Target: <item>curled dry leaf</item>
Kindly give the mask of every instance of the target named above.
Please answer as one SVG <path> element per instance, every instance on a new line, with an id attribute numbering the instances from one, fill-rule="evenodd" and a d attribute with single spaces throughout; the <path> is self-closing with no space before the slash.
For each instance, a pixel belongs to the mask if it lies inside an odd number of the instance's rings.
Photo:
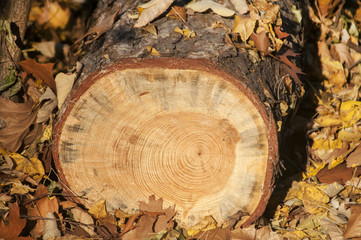
<path id="1" fill-rule="evenodd" d="M 58 73 L 55 78 L 55 81 L 57 89 L 57 99 L 58 109 L 60 109 L 68 95 L 69 95 L 71 91 L 76 77 L 76 73 L 70 74 Z"/>
<path id="2" fill-rule="evenodd" d="M 247 4 L 246 0 L 230 0 L 236 10 L 239 14 L 244 14 L 248 12 L 249 12 L 249 8 Z"/>
<path id="3" fill-rule="evenodd" d="M 75 207 L 77 208 L 71 209 L 74 219 L 75 220 L 86 225 L 81 225 L 82 228 L 91 236 L 95 234 L 93 225 L 94 223 L 94 221 L 92 217 L 86 212 L 80 208 L 79 207 Z"/>
<path id="4" fill-rule="evenodd" d="M 16 239 L 26 225 L 26 219 L 24 219 L 20 218 L 20 210 L 17 203 L 14 203 L 10 208 L 10 212 L 7 221 L 9 222 L 6 224 L 1 219 L 0 224 L 0 238 L 3 239 Z"/>
<path id="5" fill-rule="evenodd" d="M 48 212 L 46 216 L 46 218 L 48 219 L 44 220 L 44 229 L 42 239 L 45 240 L 51 239 L 55 237 L 60 237 L 61 235 L 61 233 L 57 226 L 57 222 L 55 217 L 53 213 L 52 212 Z"/>
<path id="6" fill-rule="evenodd" d="M 236 15 L 234 21 L 233 28 L 233 32 L 235 33 L 239 33 L 242 41 L 245 42 L 246 42 L 253 32 L 256 24 L 256 20 L 255 19 L 248 16 L 240 16 Z"/>
<path id="7" fill-rule="evenodd" d="M 39 99 L 40 103 L 42 104 L 40 109 L 39 110 L 37 116 L 36 123 L 41 123 L 45 122 L 49 120 L 50 116 L 55 108 L 56 108 L 58 104 L 56 96 L 51 89 L 51 88 L 48 87 L 44 93 Z"/>
<path id="8" fill-rule="evenodd" d="M 191 9 L 196 12 L 204 12 L 210 9 L 215 13 L 221 16 L 226 17 L 230 17 L 234 15 L 236 13 L 232 10 L 227 8 L 222 5 L 215 2 L 211 0 L 202 0 L 198 1 L 193 1 L 188 4 L 187 5 L 186 7 Z"/>
<path id="9" fill-rule="evenodd" d="M 30 126 L 35 123 L 36 113 L 37 112 L 33 112 L 32 107 L 33 103 L 29 100 L 24 103 L 16 103 L 4 98 L 0 98 L 0 119 L 5 123 L 3 128 L 0 129 L 0 142 L 4 147 L 10 151 L 15 152 L 17 151 L 31 131 L 30 130 Z"/>
<path id="10" fill-rule="evenodd" d="M 138 7 L 144 9 L 141 13 L 138 20 L 137 21 L 134 26 L 136 28 L 140 28 L 146 25 L 159 16 L 167 10 L 173 2 L 175 0 L 153 0 L 149 2 Z"/>

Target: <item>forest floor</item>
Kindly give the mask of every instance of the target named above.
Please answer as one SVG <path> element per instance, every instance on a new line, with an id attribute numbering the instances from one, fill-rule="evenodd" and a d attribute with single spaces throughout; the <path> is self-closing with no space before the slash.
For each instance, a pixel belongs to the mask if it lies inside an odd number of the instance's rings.
<path id="1" fill-rule="evenodd" d="M 302 81 L 305 90 L 302 102 L 282 108 L 286 116 L 289 108 L 298 107 L 298 111 L 283 128 L 287 128 L 281 158 L 281 172 L 265 213 L 262 218 L 248 228 L 222 229 L 210 219 L 206 219 L 191 229 L 167 228 L 152 235 L 151 239 L 321 239 L 361 239 L 361 185 L 360 181 L 361 149 L 361 101 L 359 91 L 361 84 L 361 50 L 359 38 L 361 22 L 361 6 L 355 1 L 323 0 L 314 5 L 305 2 L 302 11 L 294 5 L 293 12 L 296 19 L 305 26 L 302 55 L 304 62 L 302 68 L 291 61 L 296 53 L 287 51 L 286 55 L 279 55 L 279 59 L 288 66 L 286 78 L 291 86 Z M 0 93 L 6 93 L 11 96 L 20 96 L 25 101 L 16 103 L 0 97 L 0 239 L 143 239 L 151 233 L 156 219 L 145 224 L 140 214 L 131 215 L 118 211 L 112 214 L 106 211 L 106 202 L 100 202 L 89 210 L 67 199 L 63 194 L 59 178 L 53 165 L 51 152 L 52 140 L 52 126 L 58 110 L 70 92 L 76 73 L 76 61 L 82 54 L 82 44 L 93 35 L 100 35 L 114 23 L 110 21 L 87 33 L 87 18 L 97 1 L 86 1 L 58 0 L 45 1 L 33 0 L 22 55 L 22 61 L 13 69 L 0 87 Z M 287 40 L 289 33 L 283 32 L 276 1 L 256 0 L 249 7 L 252 21 L 243 24 L 238 15 L 234 16 L 235 24 L 231 34 L 239 34 L 239 38 L 247 45 L 256 62 L 277 52 Z M 139 18 L 136 24 L 152 35 L 158 33 L 149 21 Z M 15 44 L 12 33 L 5 20 L 1 22 L 0 31 L 7 32 L 7 45 Z M 219 15 L 229 17 L 229 9 L 205 8 Z M 197 34 L 184 29 L 177 29 L 178 33 L 190 38 Z M 172 8 L 173 12 L 165 17 L 186 18 L 175 14 L 186 10 Z M 144 9 L 140 8 L 128 17 L 135 18 Z M 149 55 L 159 55 L 156 49 L 149 48 Z M 192 11 L 202 11 L 193 6 Z M 225 39 L 230 45 L 233 39 Z M 255 27 L 256 21 L 258 25 L 257 33 Z"/>

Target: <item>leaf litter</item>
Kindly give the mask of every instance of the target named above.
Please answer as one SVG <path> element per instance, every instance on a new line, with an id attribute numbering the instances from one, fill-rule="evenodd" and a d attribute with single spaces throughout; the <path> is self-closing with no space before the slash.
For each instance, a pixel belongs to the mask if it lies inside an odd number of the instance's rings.
<path id="1" fill-rule="evenodd" d="M 58 194 L 60 187 L 52 187 L 57 180 L 50 180 L 48 176 L 56 174 L 49 164 L 45 171 L 41 160 L 46 158 L 43 150 L 52 143 L 50 126 L 54 115 L 54 107 L 60 108 L 71 90 L 76 74 L 65 77 L 61 74 L 54 79 L 54 66 L 56 72 L 66 71 L 51 63 L 42 62 L 29 58 L 19 63 L 25 71 L 22 83 L 15 73 L 9 76 L 4 85 L 0 86 L 0 91 L 6 91 L 16 86 L 13 90 L 15 95 L 24 87 L 28 95 L 23 103 L 15 103 L 1 98 L 0 120 L 0 143 L 6 148 L 1 148 L 1 163 L 0 174 L 8 177 L 1 180 L 1 207 L 0 238 L 18 238 L 28 221 L 35 221 L 35 227 L 27 230 L 34 237 L 52 237 L 68 239 L 77 238 L 71 230 L 81 229 L 90 236 L 119 237 L 126 239 L 141 239 L 153 237 L 159 239 L 187 239 L 193 236 L 198 239 L 327 239 L 360 238 L 360 205 L 361 201 L 360 174 L 359 142 L 361 138 L 360 126 L 361 114 L 361 105 L 358 93 L 361 83 L 359 64 L 354 65 L 361 59 L 360 52 L 351 47 L 358 44 L 357 39 L 360 24 L 361 6 L 353 13 L 340 1 L 323 0 L 317 2 L 315 6 L 309 6 L 311 20 L 318 25 L 321 32 L 318 42 L 319 55 L 313 57 L 319 59 L 321 66 L 321 76 L 312 76 L 320 80 L 322 87 L 313 94 L 318 103 L 317 112 L 309 136 L 309 164 L 300 181 L 294 181 L 285 198 L 267 224 L 254 224 L 247 228 L 239 229 L 220 228 L 210 215 L 193 228 L 185 230 L 176 227 L 174 207 L 163 209 L 162 200 L 150 195 L 149 202 L 139 202 L 139 213 L 131 215 L 118 210 L 112 215 L 106 210 L 106 202 L 101 202 L 88 210 L 82 208 L 77 203 L 65 200 Z M 142 28 L 157 37 L 156 26 L 149 23 L 164 13 L 181 21 L 186 21 L 189 9 L 195 12 L 209 12 L 234 19 L 233 30 L 228 29 L 225 39 L 229 45 L 248 51 L 259 61 L 268 56 L 278 59 L 284 70 L 296 84 L 301 85 L 300 75 L 304 72 L 291 60 L 298 55 L 290 49 L 280 52 L 290 34 L 281 30 L 282 24 L 279 14 L 279 6 L 271 2 L 260 0 L 244 5 L 245 1 L 232 1 L 231 8 L 226 7 L 217 1 L 204 0 L 190 3 L 186 6 L 187 10 L 172 5 L 173 1 L 153 0 L 139 6 L 137 20 L 135 27 Z M 84 43 L 89 44 L 112 27 L 118 13 L 115 8 L 113 14 L 105 16 L 77 42 L 68 35 L 62 35 L 71 19 L 72 9 L 65 4 L 61 6 L 56 2 L 50 2 L 50 5 L 33 6 L 29 20 L 43 27 L 47 31 L 56 31 L 61 37 L 70 39 L 68 43 L 79 43 L 88 38 Z M 186 38 L 193 38 L 198 35 L 189 28 L 174 30 Z M 41 55 L 37 59 L 49 59 L 55 56 L 45 49 L 38 46 Z M 157 56 L 161 54 L 150 45 L 147 49 L 151 55 Z M 34 130 L 34 126 L 40 126 L 38 133 L 29 138 Z M 289 106 L 283 106 L 283 115 L 287 115 Z M 46 93 L 47 89 L 52 89 L 56 96 Z M 337 18 L 335 13 L 340 13 L 343 17 Z M 53 17 L 54 12 L 58 12 L 57 17 Z M 248 17 L 241 14 L 248 12 Z M 46 111 L 39 115 L 40 110 Z M 51 42 L 51 47 L 57 42 Z M 59 87 L 66 82 L 65 87 Z"/>

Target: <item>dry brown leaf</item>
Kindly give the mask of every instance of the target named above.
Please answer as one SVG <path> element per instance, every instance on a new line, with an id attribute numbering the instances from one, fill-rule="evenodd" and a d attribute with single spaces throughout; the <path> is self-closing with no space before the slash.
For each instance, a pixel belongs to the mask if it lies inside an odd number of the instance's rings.
<path id="1" fill-rule="evenodd" d="M 341 2 L 341 0 L 318 0 L 317 3 L 318 3 L 318 7 L 321 13 L 322 18 L 323 17 L 325 17 L 331 12 L 329 11 L 335 7 L 335 6 Z"/>
<path id="2" fill-rule="evenodd" d="M 361 165 L 361 145 L 360 145 L 347 157 L 346 161 L 347 165 L 348 168 L 352 167 L 356 167 Z"/>
<path id="3" fill-rule="evenodd" d="M 37 123 L 42 123 L 48 121 L 53 111 L 57 106 L 58 104 L 56 96 L 51 89 L 51 88 L 48 87 L 44 93 L 39 99 L 40 103 L 42 104 L 37 114 L 36 124 Z"/>
<path id="4" fill-rule="evenodd" d="M 270 227 L 263 227 L 259 229 L 256 229 L 255 225 L 252 225 L 247 228 L 242 228 L 236 229 L 231 231 L 231 239 L 238 240 L 265 240 L 263 239 L 272 240 L 283 240 L 283 239 L 282 235 L 278 234 L 270 229 Z"/>
<path id="5" fill-rule="evenodd" d="M 230 0 L 236 10 L 239 14 L 244 14 L 248 12 L 249 12 L 249 8 L 247 4 L 246 0 Z"/>
<path id="6" fill-rule="evenodd" d="M 263 31 L 259 33 L 252 33 L 252 36 L 251 34 L 250 39 L 254 42 L 254 46 L 264 55 L 265 53 L 269 53 L 269 48 L 271 44 L 269 39 L 268 36 L 268 32 L 264 30 L 265 31 Z"/>
<path id="7" fill-rule="evenodd" d="M 202 232 L 201 232 L 193 237 L 199 240 L 207 240 L 211 239 L 214 240 L 218 240 L 231 239 L 231 232 L 229 228 L 217 228 Z"/>
<path id="8" fill-rule="evenodd" d="M 353 238 L 360 238 L 361 236 L 361 205 L 353 205 L 350 207 L 351 213 L 351 215 L 349 219 L 347 224 L 347 228 L 344 234 L 344 238 L 346 239 Z"/>
<path id="9" fill-rule="evenodd" d="M 326 183 L 331 184 L 329 183 L 337 182 L 343 184 L 344 184 L 354 176 L 359 176 L 361 173 L 361 168 L 349 168 L 344 164 L 340 164 L 334 168 L 330 169 L 325 168 L 319 171 L 317 175 L 316 176 L 318 180 L 322 183 Z"/>
<path id="10" fill-rule="evenodd" d="M 70 93 L 72 89 L 76 77 L 76 73 L 71 74 L 59 73 L 58 73 L 55 78 L 55 82 L 58 90 L 57 93 L 57 97 L 58 109 L 60 109 L 63 104 Z"/>
<path id="11" fill-rule="evenodd" d="M 28 210 L 28 216 L 35 217 L 35 218 L 39 217 L 46 218 L 46 217 L 49 212 L 58 214 L 58 202 L 56 198 L 55 197 L 49 198 L 48 195 L 48 189 L 43 185 L 39 184 L 34 196 L 34 205 L 31 205 Z M 31 235 L 35 238 L 36 238 L 40 237 L 43 233 L 44 229 L 44 221 L 40 219 L 38 219 L 36 225 L 32 231 L 31 230 Z"/>
<path id="12" fill-rule="evenodd" d="M 186 21 L 187 19 L 186 9 L 185 7 L 177 6 L 173 6 L 170 11 L 166 16 L 168 17 L 177 19 L 181 21 Z"/>
<path id="13" fill-rule="evenodd" d="M 248 16 L 240 16 L 236 15 L 234 21 L 233 28 L 233 32 L 235 33 L 239 33 L 242 41 L 245 42 L 246 42 L 253 32 L 256 25 L 256 21 L 255 19 Z"/>
<path id="14" fill-rule="evenodd" d="M 153 231 L 153 227 L 156 220 L 156 218 L 148 215 L 142 215 L 138 222 L 135 229 L 125 234 L 122 238 L 124 240 L 141 240 L 150 238 L 155 235 L 156 235 L 156 232 Z"/>
<path id="15" fill-rule="evenodd" d="M 140 28 L 146 25 L 159 16 L 167 10 L 173 2 L 175 0 L 153 0 L 149 2 L 140 6 L 139 7 L 143 9 L 137 21 L 134 26 L 136 28 Z"/>
<path id="16" fill-rule="evenodd" d="M 0 239 L 16 239 L 26 225 L 26 219 L 24 219 L 20 218 L 20 210 L 17 203 L 15 203 L 10 207 L 10 211 L 7 222 L 9 223 L 5 224 L 4 221 L 0 221 Z"/>
<path id="17" fill-rule="evenodd" d="M 338 44 L 333 44 L 331 48 L 331 54 L 333 57 L 335 59 L 341 62 L 346 64 L 346 67 L 349 67 L 354 61 L 350 53 L 349 48 L 345 43 L 336 43 Z"/>
<path id="18" fill-rule="evenodd" d="M 234 15 L 235 13 L 236 12 L 232 10 L 227 8 L 222 5 L 211 0 L 202 0 L 198 1 L 193 1 L 188 4 L 187 5 L 186 7 L 191 9 L 196 12 L 204 12 L 210 9 L 215 13 L 221 16 L 226 17 L 230 17 Z"/>
<path id="19" fill-rule="evenodd" d="M 35 123 L 36 113 L 32 111 L 32 101 L 29 100 L 24 103 L 15 103 L 8 99 L 0 98 L 0 119 L 6 122 L 6 126 L 0 129 L 0 143 L 7 149 L 12 152 L 16 152 L 22 144 L 24 140 L 30 132 L 30 126 Z"/>
<path id="20" fill-rule="evenodd" d="M 54 63 L 50 63 L 42 64 L 38 63 L 33 59 L 30 59 L 19 62 L 19 65 L 29 74 L 33 75 L 35 78 L 43 80 L 52 90 L 56 92 L 56 88 L 55 81 L 51 73 L 52 70 L 54 66 Z"/>
<path id="21" fill-rule="evenodd" d="M 290 57 L 294 57 L 298 55 L 291 50 L 289 48 L 286 52 L 279 56 L 281 60 L 284 64 L 282 64 L 282 68 L 288 73 L 299 86 L 301 86 L 303 85 L 297 74 L 303 74 L 303 71 L 288 59 L 289 55 Z"/>
<path id="22" fill-rule="evenodd" d="M 289 36 L 289 34 L 285 32 L 282 32 L 280 29 L 280 27 L 275 27 L 274 30 L 278 38 L 281 39 L 285 38 Z"/>
<path id="23" fill-rule="evenodd" d="M 82 228 L 91 236 L 95 234 L 93 225 L 94 223 L 94 221 L 92 217 L 86 212 L 80 208 L 79 207 L 75 207 L 77 208 L 71 209 L 74 219 L 75 220 L 86 225 L 81 225 L 81 229 Z M 70 203 L 74 204 L 71 202 L 70 202 Z"/>

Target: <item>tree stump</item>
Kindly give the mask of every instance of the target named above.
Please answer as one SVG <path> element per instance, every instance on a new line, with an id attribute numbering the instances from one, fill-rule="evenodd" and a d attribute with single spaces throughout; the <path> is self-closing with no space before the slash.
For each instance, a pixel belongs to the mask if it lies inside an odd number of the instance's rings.
<path id="1" fill-rule="evenodd" d="M 231 20 L 209 13 L 189 16 L 187 22 L 200 37 L 185 40 L 172 31 L 176 25 L 182 28 L 182 22 L 172 19 L 161 18 L 155 21 L 159 34 L 157 38 L 149 35 L 143 36 L 141 30 L 133 29 L 128 17 L 123 14 L 110 30 L 91 45 L 82 61 L 84 69 L 71 95 L 61 109 L 54 131 L 54 154 L 55 162 L 65 190 L 74 196 L 84 196 L 75 199 L 87 207 L 91 206 L 101 200 L 105 200 L 109 211 L 118 208 L 129 213 L 137 213 L 139 201 L 148 201 L 149 196 L 153 195 L 164 200 L 164 207 L 175 206 L 177 223 L 185 227 L 191 227 L 210 215 L 221 225 L 233 224 L 241 218 L 243 225 L 250 224 L 262 214 L 272 191 L 273 180 L 279 153 L 276 122 L 282 119 L 277 103 L 282 99 L 289 101 L 289 96 L 276 97 L 275 86 L 279 85 L 277 89 L 286 88 L 283 83 L 276 83 L 280 72 L 278 63 L 269 59 L 255 65 L 249 60 L 246 53 L 239 53 L 224 42 L 224 30 L 208 28 L 210 22 L 225 21 L 228 25 Z M 99 17 L 112 11 L 125 12 L 136 7 L 139 1 L 128 3 L 114 3 L 113 8 L 102 2 L 95 15 Z M 150 56 L 145 47 L 150 45 L 154 47 L 161 53 L 159 57 Z"/>

